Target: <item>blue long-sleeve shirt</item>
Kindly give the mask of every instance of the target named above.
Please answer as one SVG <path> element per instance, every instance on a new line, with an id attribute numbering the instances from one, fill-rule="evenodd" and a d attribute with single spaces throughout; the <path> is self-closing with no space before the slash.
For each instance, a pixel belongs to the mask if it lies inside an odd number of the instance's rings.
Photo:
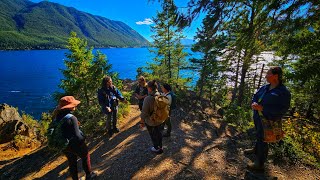
<path id="1" fill-rule="evenodd" d="M 75 145 L 75 146 L 79 145 L 79 143 L 84 141 L 85 138 L 82 132 L 80 131 L 78 123 L 78 119 L 74 116 L 73 116 L 70 118 L 65 120 L 61 127 L 62 129 L 62 136 L 70 140 L 70 143 L 68 143 L 72 146 Z M 71 114 L 71 111 L 69 110 L 61 110 L 57 115 L 56 119 L 58 120 L 62 120 L 67 114 Z"/>
<path id="2" fill-rule="evenodd" d="M 274 88 L 270 90 L 269 91 L 270 84 L 267 84 L 260 88 L 257 92 L 253 97 L 252 102 L 255 102 L 263 106 L 263 110 L 262 113 L 265 118 L 269 120 L 281 120 L 281 119 L 285 114 L 288 110 L 290 106 L 291 96 L 291 94 L 287 88 L 282 84 L 281 84 Z M 258 110 L 254 110 L 254 119 L 259 118 Z M 259 99 L 264 92 L 266 92 L 265 93 L 261 101 L 262 102 L 258 102 Z"/>
<path id="3" fill-rule="evenodd" d="M 114 107 L 118 105 L 117 99 L 120 99 L 122 101 L 126 99 L 122 96 L 122 95 L 120 91 L 114 86 L 107 88 L 102 88 L 98 90 L 98 99 L 99 103 L 102 108 L 102 109 L 106 109 L 106 107 Z"/>

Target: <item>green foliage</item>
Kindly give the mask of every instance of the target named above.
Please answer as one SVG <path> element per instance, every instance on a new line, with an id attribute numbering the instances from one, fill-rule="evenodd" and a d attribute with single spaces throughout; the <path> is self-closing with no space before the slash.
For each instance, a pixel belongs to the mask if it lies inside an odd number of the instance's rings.
<path id="1" fill-rule="evenodd" d="M 272 153 L 270 157 L 271 158 L 272 158 L 275 163 L 279 163 L 288 162 L 291 164 L 295 164 L 302 161 L 303 163 L 315 166 L 320 167 L 320 163 L 318 161 L 312 154 L 308 153 L 307 153 L 302 149 L 300 144 L 295 141 L 295 139 L 294 139 L 289 136 L 286 136 L 280 143 L 270 144 L 270 148 L 272 149 Z"/>
<path id="2" fill-rule="evenodd" d="M 156 55 L 152 62 L 148 63 L 147 70 L 151 73 L 146 73 L 147 78 L 150 80 L 155 79 L 159 81 L 168 83 L 172 85 L 172 87 L 177 87 L 182 88 L 186 86 L 188 79 L 182 77 L 181 70 L 187 66 L 186 59 L 187 53 L 183 52 L 184 47 L 181 43 L 181 39 L 184 38 L 180 29 L 174 24 L 177 16 L 175 12 L 177 8 L 172 1 L 166 1 L 162 6 L 162 11 L 157 13 L 157 17 L 154 19 L 155 25 L 151 28 L 154 33 L 153 37 L 154 42 L 149 50 Z M 142 70 L 138 69 L 138 73 L 143 74 Z"/>
<path id="3" fill-rule="evenodd" d="M 38 127 L 38 122 L 36 120 L 35 121 L 31 115 L 23 113 L 22 116 L 22 121 L 28 125 L 28 127 Z"/>
<path id="4" fill-rule="evenodd" d="M 320 75 L 320 55 L 319 51 L 320 41 L 320 24 L 319 2 L 317 1 L 308 2 L 307 6 L 305 5 L 306 1 L 298 1 L 291 10 L 285 10 L 281 13 L 283 17 L 292 17 L 278 20 L 277 22 L 278 28 L 272 36 L 273 44 L 273 48 L 277 50 L 277 54 L 283 58 L 279 61 L 277 63 L 286 69 L 285 74 L 292 96 L 292 101 L 291 105 L 293 108 L 292 112 L 295 116 L 284 125 L 285 131 L 290 141 L 286 140 L 294 147 L 292 151 L 295 153 L 298 158 L 307 163 L 319 166 L 320 150 L 319 120 L 320 116 L 320 83 L 319 79 Z M 301 8 L 303 6 L 306 8 Z"/>
<path id="5" fill-rule="evenodd" d="M 43 137 L 45 137 L 46 134 L 49 126 L 52 121 L 52 117 L 50 113 L 42 113 L 41 118 L 39 124 L 40 122 L 40 135 Z"/>
<path id="6" fill-rule="evenodd" d="M 301 118 L 297 117 L 299 118 L 290 119 L 290 118 L 284 123 L 283 124 L 283 128 L 287 136 L 289 141 L 294 147 L 294 152 L 298 158 L 309 164 L 313 164 L 313 165 L 317 164 L 320 165 L 320 139 L 319 126 L 315 125 L 309 123 L 311 122 L 306 119 Z M 298 116 L 297 112 L 295 116 Z"/>
<path id="7" fill-rule="evenodd" d="M 253 127 L 253 123 L 249 121 L 252 119 L 252 111 L 247 108 L 245 108 L 238 106 L 234 104 L 231 104 L 231 105 L 225 108 L 224 109 L 224 120 L 228 122 L 229 123 L 233 124 L 241 131 L 245 131 Z"/>
<path id="8" fill-rule="evenodd" d="M 105 55 L 98 51 L 94 56 L 92 53 L 92 48 L 88 48 L 87 43 L 84 39 L 77 37 L 76 33 L 72 32 L 70 37 L 68 41 L 68 48 L 70 52 L 66 53 L 67 60 L 65 60 L 66 69 L 62 70 L 64 77 L 59 87 L 63 89 L 64 93 L 57 97 L 57 101 L 61 96 L 68 95 L 72 95 L 81 101 L 81 103 L 78 107 L 78 115 L 83 118 L 84 122 L 95 117 L 96 114 L 99 114 L 100 109 L 98 104 L 97 95 L 97 89 L 99 89 L 101 85 L 101 81 L 106 74 L 110 74 L 111 65 L 107 63 L 107 60 Z M 113 75 L 117 83 L 117 75 Z"/>
<path id="9" fill-rule="evenodd" d="M 92 46 L 101 47 L 125 47 L 146 46 L 149 42 L 130 27 L 123 23 L 118 21 L 114 21 L 98 16 L 96 16 L 54 3 L 48 2 L 33 3 L 26 0 L 17 0 L 13 1 L 5 0 L 0 1 L 0 8 L 2 11 L 0 15 L 0 49 L 41 49 L 64 48 L 69 35 L 72 31 L 76 32 L 80 37 L 88 39 L 88 43 Z"/>
<path id="10" fill-rule="evenodd" d="M 81 101 L 74 114 L 78 117 L 85 134 L 91 134 L 93 129 L 96 129 L 102 123 L 97 123 L 105 121 L 104 114 L 101 113 L 101 108 L 98 103 L 97 94 L 97 90 L 100 88 L 103 77 L 107 75 L 111 76 L 114 85 L 119 89 L 123 89 L 122 81 L 118 78 L 119 74 L 110 72 L 111 68 L 111 64 L 109 64 L 105 55 L 98 51 L 97 51 L 95 55 L 92 52 L 93 48 L 88 48 L 87 41 L 78 37 L 74 31 L 68 41 L 68 46 L 69 52 L 66 54 L 67 60 L 65 60 L 66 69 L 62 70 L 64 78 L 59 86 L 65 92 L 56 95 L 57 101 L 61 96 L 70 95 Z M 129 105 L 127 104 L 120 103 L 119 110 L 119 117 L 128 113 Z M 130 96 L 128 93 L 123 93 L 125 97 Z"/>

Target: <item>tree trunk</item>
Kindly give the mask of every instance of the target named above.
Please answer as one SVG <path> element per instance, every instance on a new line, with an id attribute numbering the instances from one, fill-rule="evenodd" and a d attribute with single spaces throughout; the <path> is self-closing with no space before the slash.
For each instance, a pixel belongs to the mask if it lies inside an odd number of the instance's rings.
<path id="1" fill-rule="evenodd" d="M 241 57 L 241 50 L 239 53 L 237 65 L 236 70 L 235 84 L 234 89 L 232 95 L 231 103 L 233 103 L 236 98 L 237 93 L 238 89 L 238 82 L 239 72 Z"/>
<path id="2" fill-rule="evenodd" d="M 241 72 L 241 76 L 239 88 L 238 100 L 237 105 L 240 106 L 242 105 L 243 98 L 244 94 L 245 82 L 246 73 L 247 73 L 249 66 L 249 56 L 247 51 L 248 51 L 246 48 L 244 55 L 244 60 Z"/>
<path id="3" fill-rule="evenodd" d="M 262 76 L 263 74 L 265 64 L 263 64 L 262 67 L 260 74 L 259 80 L 257 88 L 258 90 L 260 88 Z"/>

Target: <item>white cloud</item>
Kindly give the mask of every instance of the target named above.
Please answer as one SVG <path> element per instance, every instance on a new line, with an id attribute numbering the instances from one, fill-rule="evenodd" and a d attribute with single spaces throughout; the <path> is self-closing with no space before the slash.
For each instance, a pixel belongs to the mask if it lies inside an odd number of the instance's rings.
<path id="1" fill-rule="evenodd" d="M 140 21 L 136 22 L 137 25 L 141 25 L 146 24 L 144 25 L 149 25 L 153 24 L 153 20 L 150 18 L 145 18 L 144 21 Z"/>

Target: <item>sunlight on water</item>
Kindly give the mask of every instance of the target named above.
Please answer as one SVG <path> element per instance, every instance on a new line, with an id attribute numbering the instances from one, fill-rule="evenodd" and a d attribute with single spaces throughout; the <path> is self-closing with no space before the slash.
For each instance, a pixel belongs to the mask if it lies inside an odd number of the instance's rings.
<path id="1" fill-rule="evenodd" d="M 33 50 L 31 51 L 0 51 L 0 103 L 6 103 L 18 108 L 20 112 L 23 111 L 39 119 L 42 112 L 46 112 L 51 110 L 57 105 L 52 96 L 54 92 L 61 91 L 58 87 L 63 76 L 59 69 L 65 69 L 64 63 L 65 55 L 68 51 L 66 50 Z M 151 61 L 154 55 L 149 52 L 147 48 L 111 48 L 109 49 L 98 49 L 94 50 L 94 54 L 98 50 L 107 55 L 108 62 L 112 64 L 112 71 L 119 72 L 119 77 L 122 79 L 136 79 L 136 69 L 142 66 L 146 66 L 146 63 Z M 194 79 L 193 84 L 197 76 L 193 74 L 188 76 Z M 187 53 L 192 53 L 190 48 L 186 49 Z M 187 71 L 183 71 L 182 73 L 187 73 L 183 76 L 188 77 Z"/>

